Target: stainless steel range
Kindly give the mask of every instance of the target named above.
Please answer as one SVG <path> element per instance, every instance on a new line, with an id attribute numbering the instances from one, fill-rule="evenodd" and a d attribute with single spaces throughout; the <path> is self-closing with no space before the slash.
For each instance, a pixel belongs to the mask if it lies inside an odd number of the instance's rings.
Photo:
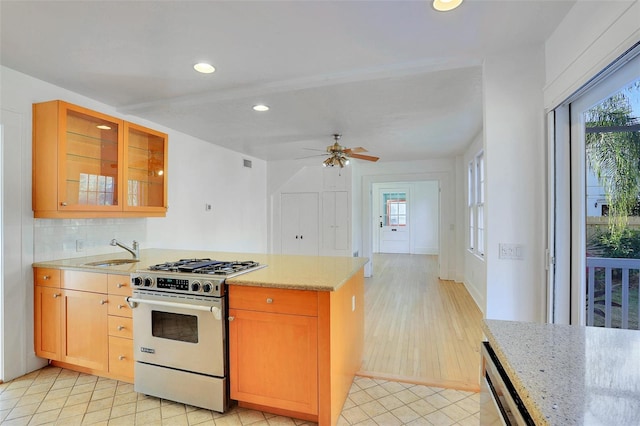
<path id="1" fill-rule="evenodd" d="M 224 413 L 228 404 L 228 386 L 227 311 L 225 279 L 256 270 L 266 266 L 252 261 L 220 261 L 209 259 L 183 259 L 178 261 L 155 265 L 146 270 L 139 270 L 131 275 L 132 296 L 127 299 L 133 310 L 133 321 L 135 372 L 134 390 L 138 392 Z"/>

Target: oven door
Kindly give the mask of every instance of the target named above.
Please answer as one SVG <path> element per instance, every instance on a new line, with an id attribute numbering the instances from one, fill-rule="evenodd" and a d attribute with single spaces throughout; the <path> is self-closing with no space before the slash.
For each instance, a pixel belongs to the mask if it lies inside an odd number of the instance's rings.
<path id="1" fill-rule="evenodd" d="M 133 310 L 134 332 L 134 359 L 139 362 L 224 378 L 226 372 L 225 349 L 226 340 L 224 315 L 225 309 L 223 298 L 209 298 L 179 295 L 170 293 L 158 293 L 134 289 L 132 297 L 127 298 Z"/>

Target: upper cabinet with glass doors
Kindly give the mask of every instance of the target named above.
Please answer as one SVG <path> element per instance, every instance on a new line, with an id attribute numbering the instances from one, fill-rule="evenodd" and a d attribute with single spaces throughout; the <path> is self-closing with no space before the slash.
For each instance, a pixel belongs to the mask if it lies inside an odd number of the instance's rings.
<path id="1" fill-rule="evenodd" d="M 44 218 L 135 217 L 165 215 L 167 203 L 166 189 L 167 135 L 162 133 L 84 108 L 61 101 L 51 101 L 33 105 L 33 208 L 35 217 Z"/>

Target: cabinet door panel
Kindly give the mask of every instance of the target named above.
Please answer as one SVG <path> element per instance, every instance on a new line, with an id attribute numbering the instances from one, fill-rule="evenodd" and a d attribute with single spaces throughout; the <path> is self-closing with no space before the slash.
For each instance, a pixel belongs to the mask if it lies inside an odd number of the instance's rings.
<path id="1" fill-rule="evenodd" d="M 125 122 L 125 140 L 126 148 L 124 154 L 125 172 L 127 179 L 125 190 L 126 195 L 125 210 L 134 211 L 165 212 L 167 204 L 167 190 L 166 186 L 167 176 L 167 135 L 132 123 Z"/>
<path id="2" fill-rule="evenodd" d="M 235 317 L 230 323 L 230 374 L 231 398 L 236 400 L 315 415 L 318 414 L 317 318 L 304 316 L 249 311 L 230 309 L 230 316 Z"/>
<path id="3" fill-rule="evenodd" d="M 61 360 L 61 309 L 62 303 L 61 290 L 57 288 L 35 286 L 34 291 L 35 295 L 34 306 L 34 322 L 35 352 L 37 356 L 53 360 Z"/>
<path id="4" fill-rule="evenodd" d="M 62 330 L 63 338 L 63 361 L 73 364 L 103 371 L 108 370 L 108 336 L 107 295 L 80 291 L 63 290 L 63 300 L 62 315 L 65 326 Z"/>

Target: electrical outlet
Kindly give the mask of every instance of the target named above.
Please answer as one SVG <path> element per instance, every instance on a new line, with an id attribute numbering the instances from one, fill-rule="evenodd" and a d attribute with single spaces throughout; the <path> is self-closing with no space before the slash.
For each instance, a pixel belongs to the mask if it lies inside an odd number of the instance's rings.
<path id="1" fill-rule="evenodd" d="M 520 244 L 515 244 L 499 243 L 499 259 L 524 260 L 524 246 Z"/>
<path id="2" fill-rule="evenodd" d="M 84 249 L 84 240 L 82 239 L 77 239 L 76 242 L 76 252 L 82 252 Z"/>
<path id="3" fill-rule="evenodd" d="M 206 203 L 205 206 L 205 211 L 211 211 L 212 207 L 211 204 Z"/>

